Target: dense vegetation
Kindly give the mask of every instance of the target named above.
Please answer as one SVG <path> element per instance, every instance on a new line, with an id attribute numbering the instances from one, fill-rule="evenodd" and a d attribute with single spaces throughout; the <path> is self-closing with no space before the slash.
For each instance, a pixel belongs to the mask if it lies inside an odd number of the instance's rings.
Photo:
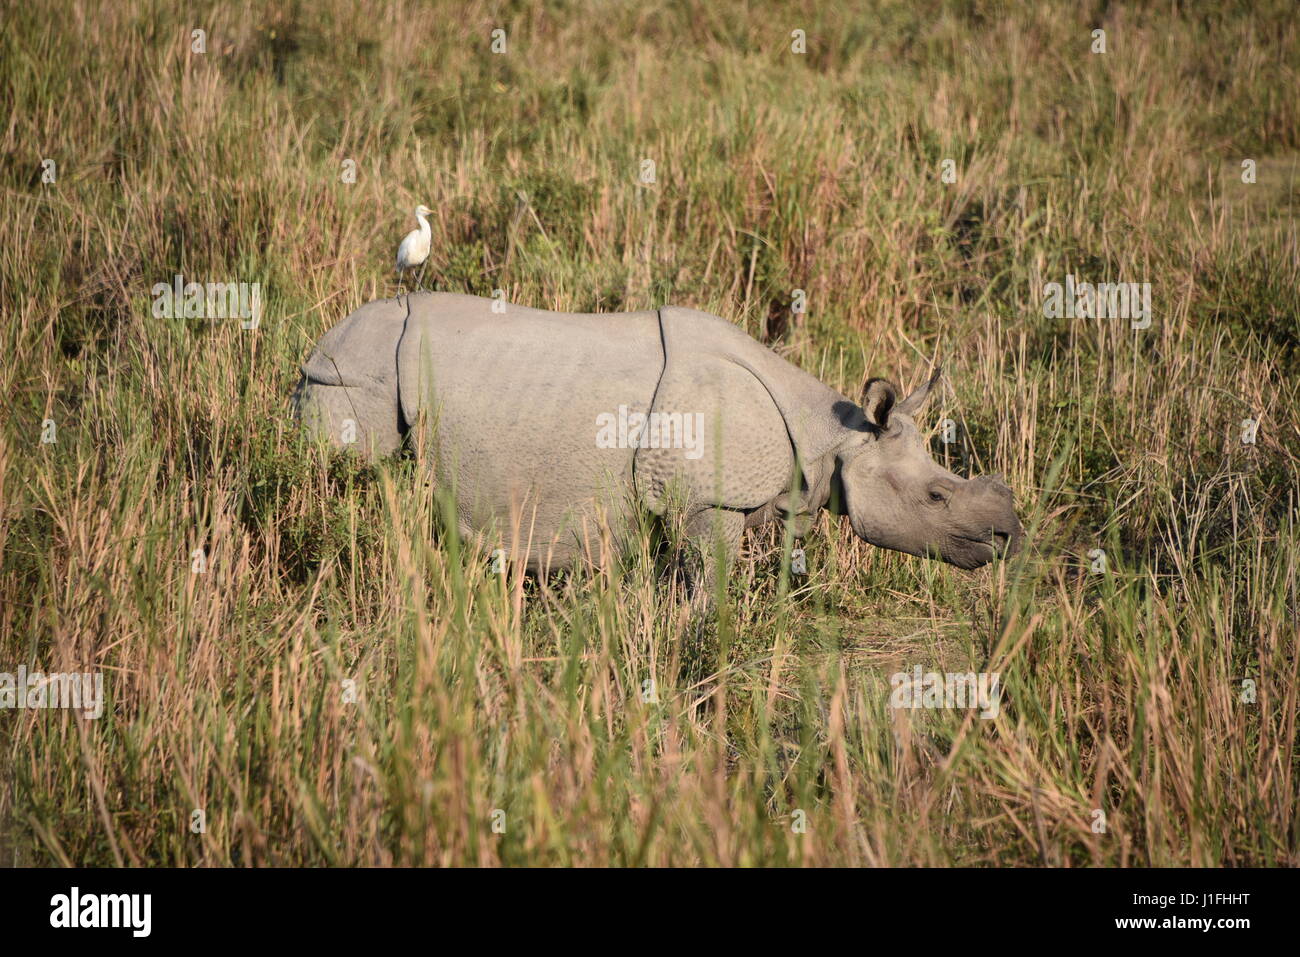
<path id="1" fill-rule="evenodd" d="M 0 670 L 100 671 L 109 701 L 98 721 L 57 710 L 0 710 L 0 853 L 7 864 L 839 864 L 1298 865 L 1297 699 L 1300 298 L 1296 184 L 1300 166 L 1300 32 L 1292 3 L 1031 4 L 905 0 L 880 4 L 592 2 L 466 4 L 229 2 L 172 11 L 146 0 L 7 5 L 0 37 L 0 236 Z M 1034 540 L 1019 560 L 972 573 L 868 547 L 830 517 L 806 543 L 808 575 L 791 577 L 781 535 L 753 535 L 716 619 L 698 633 L 650 537 L 614 568 L 541 580 L 491 574 L 485 558 L 438 530 L 444 503 L 410 457 L 367 467 L 300 442 L 285 404 L 311 342 L 361 302 L 393 293 L 392 255 L 419 201 L 434 208 L 429 284 L 546 308 L 603 311 L 683 304 L 725 316 L 850 396 L 869 373 L 913 386 L 933 358 L 945 366 L 945 391 L 928 416 L 936 457 L 962 473 L 1004 472 Z M 1002 713 L 889 709 L 890 674 L 914 668 L 1001 673 Z M 174 278 L 263 284 L 262 323 L 155 317 L 151 288 Z M 1152 283 L 1152 324 L 1044 316 L 1043 288 L 1066 278 Z"/>

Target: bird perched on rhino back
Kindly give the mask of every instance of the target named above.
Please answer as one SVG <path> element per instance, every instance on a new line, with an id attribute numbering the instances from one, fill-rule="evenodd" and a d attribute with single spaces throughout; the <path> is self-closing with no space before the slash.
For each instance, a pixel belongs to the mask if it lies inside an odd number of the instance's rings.
<path id="1" fill-rule="evenodd" d="M 399 290 L 406 271 L 416 267 L 421 267 L 416 282 L 418 287 L 422 279 L 431 244 L 431 230 L 426 217 L 433 211 L 422 204 L 414 208 L 414 214 L 418 222 L 418 227 L 406 235 L 399 246 L 396 259 L 396 266 L 399 276 Z"/>

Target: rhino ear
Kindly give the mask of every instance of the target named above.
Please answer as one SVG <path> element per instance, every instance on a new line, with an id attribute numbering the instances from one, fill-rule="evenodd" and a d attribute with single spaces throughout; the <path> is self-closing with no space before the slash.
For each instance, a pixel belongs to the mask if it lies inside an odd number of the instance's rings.
<path id="1" fill-rule="evenodd" d="M 936 367 L 930 379 L 905 398 L 902 402 L 898 404 L 897 412 L 911 416 L 915 415 L 924 405 L 928 398 L 933 386 L 938 382 L 941 374 L 941 369 Z"/>
<path id="2" fill-rule="evenodd" d="M 861 404 L 867 420 L 872 425 L 882 430 L 887 429 L 889 413 L 896 403 L 897 395 L 895 387 L 885 379 L 872 378 L 864 385 Z"/>

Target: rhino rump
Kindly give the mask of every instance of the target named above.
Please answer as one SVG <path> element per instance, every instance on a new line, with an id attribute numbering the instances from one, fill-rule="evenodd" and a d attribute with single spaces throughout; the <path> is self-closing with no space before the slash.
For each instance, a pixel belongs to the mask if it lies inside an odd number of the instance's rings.
<path id="1" fill-rule="evenodd" d="M 367 304 L 353 312 L 323 335 L 302 367 L 302 375 L 293 397 L 294 410 L 310 436 L 340 447 L 355 447 L 366 457 L 380 457 L 398 450 L 406 430 L 399 401 L 397 370 L 397 352 L 405 324 L 405 309 L 398 306 L 395 300 L 381 300 Z"/>

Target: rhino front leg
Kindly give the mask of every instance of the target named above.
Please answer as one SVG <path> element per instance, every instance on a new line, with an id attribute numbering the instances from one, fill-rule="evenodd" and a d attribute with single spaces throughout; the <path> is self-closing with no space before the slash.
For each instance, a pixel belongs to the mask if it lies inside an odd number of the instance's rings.
<path id="1" fill-rule="evenodd" d="M 712 610 L 719 583 L 719 574 L 725 577 L 739 556 L 741 542 L 746 524 L 745 513 L 725 508 L 709 507 L 696 512 L 688 518 L 685 527 L 689 553 L 687 565 L 688 590 L 693 613 L 698 617 L 707 616 Z"/>

